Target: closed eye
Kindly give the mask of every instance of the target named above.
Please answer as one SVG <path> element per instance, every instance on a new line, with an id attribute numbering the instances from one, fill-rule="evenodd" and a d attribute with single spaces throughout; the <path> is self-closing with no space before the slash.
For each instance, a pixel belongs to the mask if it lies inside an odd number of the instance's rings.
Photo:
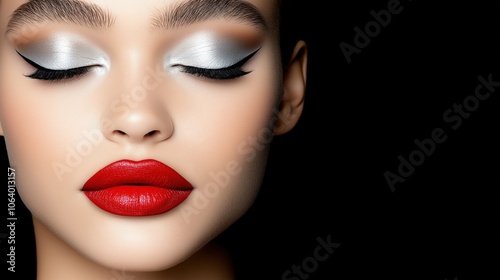
<path id="1" fill-rule="evenodd" d="M 260 50 L 258 49 L 235 64 L 231 66 L 223 68 L 216 69 L 202 68 L 190 66 L 179 64 L 171 65 L 175 67 L 180 67 L 182 72 L 196 76 L 213 80 L 226 80 L 235 79 L 251 73 L 251 71 L 244 71 L 241 67 L 245 64 Z"/>
<path id="2" fill-rule="evenodd" d="M 87 66 L 68 69 L 58 70 L 49 69 L 39 65 L 18 52 L 19 55 L 28 63 L 37 69 L 31 74 L 25 75 L 26 77 L 39 80 L 52 81 L 70 80 L 71 79 L 77 78 L 85 74 L 93 67 L 97 66 L 99 65 L 91 65 Z"/>

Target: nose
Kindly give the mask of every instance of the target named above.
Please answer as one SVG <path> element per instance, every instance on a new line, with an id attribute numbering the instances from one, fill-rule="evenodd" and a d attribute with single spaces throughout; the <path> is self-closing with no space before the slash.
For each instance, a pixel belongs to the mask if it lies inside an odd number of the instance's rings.
<path id="1" fill-rule="evenodd" d="M 115 100 L 111 107 L 112 109 L 107 111 L 104 115 L 106 121 L 102 123 L 102 130 L 105 137 L 109 140 L 121 144 L 130 143 L 137 144 L 144 143 L 155 144 L 167 140 L 172 136 L 174 129 L 174 125 L 171 116 L 161 102 L 152 96 L 155 92 L 151 92 L 143 98 L 139 100 L 125 102 L 122 94 L 122 100 Z"/>

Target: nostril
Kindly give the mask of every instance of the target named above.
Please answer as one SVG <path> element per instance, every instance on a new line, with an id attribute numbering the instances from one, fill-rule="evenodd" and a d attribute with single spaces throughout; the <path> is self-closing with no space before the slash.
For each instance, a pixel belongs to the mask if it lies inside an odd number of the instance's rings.
<path id="1" fill-rule="evenodd" d="M 149 133 L 145 134 L 145 137 L 152 137 L 158 134 L 160 134 L 160 131 L 158 130 L 155 130 L 151 131 Z"/>
<path id="2" fill-rule="evenodd" d="M 115 130 L 114 133 L 115 134 L 124 135 L 128 135 L 123 131 L 119 130 Z"/>

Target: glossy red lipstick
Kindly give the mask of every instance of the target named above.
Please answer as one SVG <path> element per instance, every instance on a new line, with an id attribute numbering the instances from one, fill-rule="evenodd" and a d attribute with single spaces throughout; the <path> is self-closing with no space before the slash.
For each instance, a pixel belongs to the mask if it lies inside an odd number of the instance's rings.
<path id="1" fill-rule="evenodd" d="M 147 216 L 161 214 L 170 210 L 182 203 L 190 194 L 193 188 L 191 184 L 172 168 L 156 160 L 146 160 L 140 161 L 123 160 L 112 163 L 100 170 L 91 177 L 84 185 L 82 190 L 89 199 L 98 207 L 110 213 L 123 216 Z"/>

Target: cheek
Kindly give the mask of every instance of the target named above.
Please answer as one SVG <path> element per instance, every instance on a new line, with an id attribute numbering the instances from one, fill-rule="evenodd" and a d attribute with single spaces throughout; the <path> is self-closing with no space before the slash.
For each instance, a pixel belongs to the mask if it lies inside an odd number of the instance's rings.
<path id="1" fill-rule="evenodd" d="M 83 137 L 82 132 L 85 127 L 85 116 L 78 108 L 81 101 L 77 95 L 69 96 L 70 91 L 68 87 L 61 87 L 56 90 L 49 90 L 35 81 L 28 79 L 21 74 L 33 71 L 11 55 L 6 55 L 7 48 L 2 47 L 0 60 L 4 62 L 0 67 L 0 120 L 4 132 L 10 164 L 16 170 L 17 180 L 17 187 L 20 195 L 30 210 L 36 213 L 49 213 L 52 208 L 47 206 L 60 204 L 71 190 L 67 188 L 61 188 L 62 184 L 67 187 L 69 182 L 62 182 L 58 177 L 54 167 L 61 163 L 66 164 L 66 159 L 70 157 L 70 153 L 76 149 L 79 142 Z"/>
<path id="2" fill-rule="evenodd" d="M 205 86 L 203 90 L 196 91 L 201 97 L 191 107 L 196 118 L 190 118 L 186 116 L 187 121 L 178 125 L 178 132 L 184 134 L 182 138 L 190 143 L 186 159 L 189 163 L 190 172 L 195 180 L 196 190 L 187 202 L 185 218 L 194 224 L 202 224 L 217 220 L 222 226 L 230 223 L 248 209 L 255 198 L 259 189 L 266 164 L 268 149 L 273 137 L 273 122 L 274 110 L 279 90 L 277 72 L 272 67 L 262 68 L 241 80 L 226 87 L 214 86 Z"/>

